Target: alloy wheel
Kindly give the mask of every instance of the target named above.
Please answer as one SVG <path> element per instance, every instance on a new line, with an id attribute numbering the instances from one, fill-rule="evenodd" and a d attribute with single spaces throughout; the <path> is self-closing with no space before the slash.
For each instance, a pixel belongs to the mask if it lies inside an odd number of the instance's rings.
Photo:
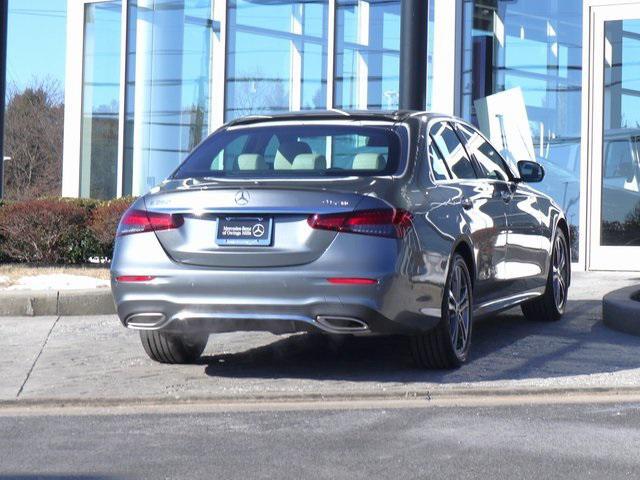
<path id="1" fill-rule="evenodd" d="M 462 265 L 456 264 L 452 273 L 450 282 L 448 302 L 450 334 L 453 347 L 458 355 L 463 354 L 467 347 L 469 341 L 470 325 L 470 284 L 469 279 Z"/>
<path id="2" fill-rule="evenodd" d="M 567 251 L 564 239 L 561 235 L 557 235 L 554 244 L 552 271 L 552 282 L 555 305 L 559 312 L 562 312 L 566 304 L 567 292 L 567 280 L 568 274 Z"/>

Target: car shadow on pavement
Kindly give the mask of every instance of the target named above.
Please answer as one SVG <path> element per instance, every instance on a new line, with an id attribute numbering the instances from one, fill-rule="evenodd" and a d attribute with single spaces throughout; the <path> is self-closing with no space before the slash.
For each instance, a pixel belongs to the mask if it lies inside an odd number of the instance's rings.
<path id="1" fill-rule="evenodd" d="M 563 319 L 556 323 L 538 323 L 525 320 L 519 309 L 514 309 L 491 318 L 478 321 L 474 327 L 472 350 L 469 363 L 454 371 L 428 371 L 417 368 L 412 361 L 408 339 L 401 337 L 329 337 L 311 334 L 300 334 L 277 339 L 271 343 L 236 353 L 206 356 L 202 358 L 206 374 L 215 377 L 252 378 L 285 378 L 394 383 L 425 382 L 454 383 L 507 380 L 538 379 L 607 373 L 640 368 L 640 338 L 612 331 L 601 323 L 601 301 L 571 301 Z"/>

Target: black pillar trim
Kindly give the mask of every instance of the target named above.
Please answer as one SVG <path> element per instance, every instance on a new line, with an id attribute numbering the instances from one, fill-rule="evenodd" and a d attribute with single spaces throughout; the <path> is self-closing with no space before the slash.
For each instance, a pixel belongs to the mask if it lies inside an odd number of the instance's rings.
<path id="1" fill-rule="evenodd" d="M 399 103 L 401 109 L 414 110 L 424 110 L 426 106 L 427 60 L 428 16 L 428 0 L 401 0 L 401 29 L 400 52 L 400 82 Z"/>
<path id="2" fill-rule="evenodd" d="M 8 0 L 0 0 L 0 199 L 3 199 L 4 173 L 4 129 L 6 84 L 7 68 L 6 70 L 7 40 L 7 28 L 8 6 Z"/>

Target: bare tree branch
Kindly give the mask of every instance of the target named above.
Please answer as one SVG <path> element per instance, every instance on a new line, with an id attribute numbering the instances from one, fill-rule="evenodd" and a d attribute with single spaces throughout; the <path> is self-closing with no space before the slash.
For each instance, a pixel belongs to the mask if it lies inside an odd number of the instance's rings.
<path id="1" fill-rule="evenodd" d="M 5 165 L 5 189 L 6 199 L 22 199 L 61 195 L 62 159 L 64 123 L 64 109 L 62 89 L 57 81 L 49 79 L 33 80 L 31 85 L 21 91 L 14 84 L 9 86 L 9 90 L 5 118 L 5 155 L 12 158 Z"/>

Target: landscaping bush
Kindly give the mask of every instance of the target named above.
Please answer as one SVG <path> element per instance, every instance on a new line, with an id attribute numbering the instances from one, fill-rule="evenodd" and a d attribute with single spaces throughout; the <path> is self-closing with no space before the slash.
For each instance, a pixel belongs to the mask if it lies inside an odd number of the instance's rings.
<path id="1" fill-rule="evenodd" d="M 0 203 L 0 261 L 39 264 L 75 264 L 87 262 L 91 258 L 96 257 L 110 259 L 112 252 L 116 228 L 119 218 L 131 202 L 131 198 L 108 201 L 102 201 L 79 199 L 64 199 L 54 198 Z"/>
<path id="2" fill-rule="evenodd" d="M 98 243 L 99 249 L 98 256 L 108 258 L 112 257 L 115 236 L 118 224 L 120 219 L 129 206 L 132 204 L 134 199 L 130 197 L 125 197 L 99 203 L 96 207 L 92 209 L 89 221 L 89 228 Z"/>

